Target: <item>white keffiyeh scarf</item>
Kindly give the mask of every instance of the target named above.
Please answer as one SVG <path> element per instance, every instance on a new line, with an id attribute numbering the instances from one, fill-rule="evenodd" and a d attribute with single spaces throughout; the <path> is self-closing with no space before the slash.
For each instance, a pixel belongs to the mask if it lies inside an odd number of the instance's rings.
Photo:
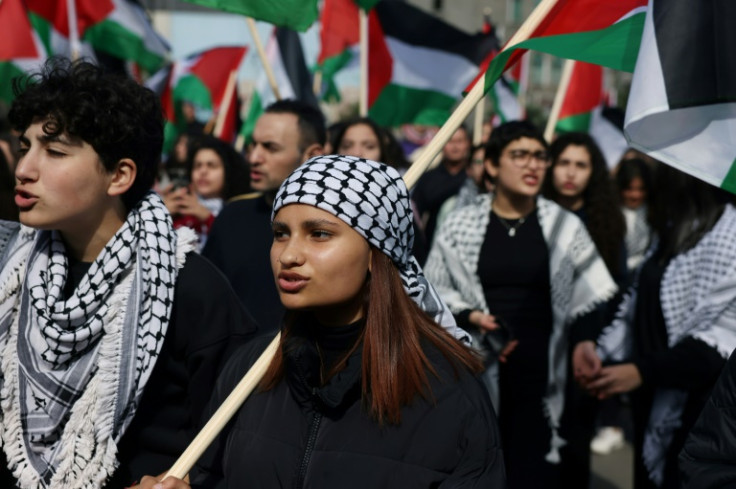
<path id="1" fill-rule="evenodd" d="M 188 229 L 175 234 L 168 213 L 157 195 L 150 192 L 128 215 L 124 224 L 102 250 L 70 297 L 64 298 L 63 292 L 68 273 L 68 263 L 61 237 L 54 231 L 37 231 L 17 224 L 1 223 L 0 242 L 0 434 L 10 467 L 21 488 L 99 488 L 116 467 L 116 444 L 131 421 L 162 346 L 169 322 L 178 270 L 184 263 L 186 254 L 196 248 L 196 236 Z"/>
<path id="2" fill-rule="evenodd" d="M 690 250 L 674 257 L 667 266 L 661 282 L 660 296 L 668 337 L 668 345 L 672 347 L 687 337 L 697 338 L 715 349 L 726 359 L 736 347 L 736 239 L 736 208 L 728 204 L 715 226 Z M 663 479 L 666 453 L 676 430 L 680 425 L 688 394 L 685 390 L 657 388 L 655 394 L 643 445 L 643 458 L 651 479 L 659 486 Z M 633 320 L 636 307 L 636 288 L 632 287 L 628 292 L 612 324 L 603 330 L 598 341 L 598 352 L 603 360 L 621 362 L 629 360 L 632 354 Z"/>
<path id="3" fill-rule="evenodd" d="M 551 201 L 537 197 L 537 214 L 549 252 L 549 258 L 553 322 L 549 345 L 547 390 L 544 399 L 544 408 L 552 433 L 549 452 L 545 458 L 551 463 L 560 463 L 559 449 L 566 443 L 557 432 L 564 407 L 564 393 L 567 380 L 569 326 L 576 319 L 612 297 L 618 290 L 583 223 L 573 214 Z M 425 267 L 426 274 L 450 308 L 456 314 L 466 310 L 479 310 L 490 315 L 480 278 L 477 273 L 480 254 L 491 213 L 492 194 L 481 194 L 473 203 L 451 214 L 437 233 Z M 496 407 L 499 407 L 498 364 L 493 362 L 484 375 L 484 380 Z"/>
<path id="4" fill-rule="evenodd" d="M 298 203 L 311 205 L 331 213 L 348 224 L 374 246 L 390 257 L 399 270 L 404 288 L 410 297 L 439 324 L 455 337 L 470 344 L 470 336 L 457 326 L 454 318 L 432 286 L 425 278 L 421 268 L 411 252 L 414 236 L 412 214 L 407 188 L 398 172 L 385 164 L 350 156 L 329 155 L 312 158 L 293 172 L 281 186 L 274 201 L 272 217 L 285 205 Z"/>

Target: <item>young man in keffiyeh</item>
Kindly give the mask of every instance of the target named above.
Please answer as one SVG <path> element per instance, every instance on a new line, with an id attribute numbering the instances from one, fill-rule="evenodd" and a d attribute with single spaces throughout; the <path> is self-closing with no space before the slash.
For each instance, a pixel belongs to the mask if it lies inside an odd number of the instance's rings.
<path id="1" fill-rule="evenodd" d="M 16 168 L 16 203 L 20 210 L 20 223 L 0 222 L 0 438 L 6 460 L 0 467 L 0 486 L 27 488 L 90 488 L 126 486 L 145 473 L 166 471 L 192 438 L 221 361 L 232 347 L 248 338 L 255 327 L 221 275 L 194 252 L 197 237 L 190 231 L 174 232 L 168 211 L 151 189 L 163 142 L 162 110 L 155 94 L 131 80 L 111 75 L 88 63 L 51 59 L 41 73 L 16 81 L 16 98 L 9 114 L 10 123 L 20 132 L 21 156 Z"/>

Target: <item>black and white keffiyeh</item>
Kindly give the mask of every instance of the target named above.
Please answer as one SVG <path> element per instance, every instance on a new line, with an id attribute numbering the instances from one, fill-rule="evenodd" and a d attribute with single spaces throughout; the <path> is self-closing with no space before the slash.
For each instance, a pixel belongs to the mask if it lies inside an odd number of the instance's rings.
<path id="1" fill-rule="evenodd" d="M 660 299 L 668 337 L 668 345 L 672 347 L 688 336 L 699 339 L 718 351 L 726 360 L 736 347 L 736 234 L 736 208 L 728 204 L 715 226 L 691 249 L 673 258 L 667 266 L 661 282 Z M 663 479 L 666 453 L 673 439 L 675 430 L 681 426 L 681 420 L 688 397 L 687 390 L 657 388 L 655 392 L 643 445 L 643 458 L 651 479 L 659 486 Z M 613 322 L 603 330 L 598 340 L 598 353 L 604 361 L 624 362 L 631 359 L 633 346 L 632 342 L 637 293 L 636 282 L 625 297 Z M 657 244 L 656 239 L 648 255 L 651 256 Z"/>
<path id="2" fill-rule="evenodd" d="M 57 231 L 40 231 L 8 223 L 0 223 L 1 235 L 9 236 L 0 252 L 0 408 L 0 434 L 10 467 L 22 488 L 97 488 L 116 468 L 117 442 L 132 419 L 146 383 L 151 374 L 168 327 L 178 269 L 184 264 L 186 253 L 196 248 L 196 235 L 185 227 L 178 235 L 174 232 L 168 212 L 156 194 L 150 192 L 128 215 L 124 224 L 102 250 L 70 297 L 62 296 L 69 269 L 64 245 Z"/>
<path id="3" fill-rule="evenodd" d="M 470 338 L 463 330 L 457 327 L 452 315 L 432 286 L 426 279 L 420 266 L 412 254 L 414 234 L 411 208 L 406 185 L 396 170 L 382 163 L 350 156 L 330 155 L 312 158 L 294 171 L 281 186 L 274 201 L 272 219 L 281 207 L 296 203 L 311 205 L 326 211 L 343 220 L 374 246 L 390 257 L 399 270 L 405 290 L 412 299 L 439 324 L 458 339 L 469 342 Z"/>
<path id="4" fill-rule="evenodd" d="M 547 390 L 543 400 L 544 408 L 552 433 L 547 461 L 555 464 L 560 462 L 559 450 L 567 442 L 559 435 L 558 430 L 564 406 L 568 364 L 569 328 L 573 321 L 613 296 L 617 288 L 584 225 L 576 216 L 551 201 L 537 197 L 537 215 L 549 253 L 549 259 L 553 324 L 549 342 Z M 480 194 L 473 203 L 450 214 L 437 232 L 425 268 L 427 275 L 451 310 L 456 314 L 466 310 L 477 310 L 492 314 L 488 307 L 480 278 L 477 273 L 481 250 L 490 217 L 493 194 Z M 495 407 L 499 407 L 498 362 L 491 364 L 483 375 L 483 380 L 490 393 Z M 475 346 L 482 348 L 476 339 Z"/>

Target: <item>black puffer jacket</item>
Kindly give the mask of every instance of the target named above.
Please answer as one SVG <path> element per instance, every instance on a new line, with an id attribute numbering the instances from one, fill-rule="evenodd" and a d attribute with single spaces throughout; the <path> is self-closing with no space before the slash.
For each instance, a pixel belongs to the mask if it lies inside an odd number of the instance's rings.
<path id="1" fill-rule="evenodd" d="M 736 488 L 736 355 L 732 354 L 699 417 L 689 434 L 679 458 L 679 464 L 683 482 L 682 487 L 687 489 L 714 488 Z"/>
<path id="2" fill-rule="evenodd" d="M 487 393 L 473 375 L 458 369 L 458 378 L 446 359 L 432 347 L 424 349 L 440 378 L 429 375 L 432 395 L 429 401 L 418 398 L 402 409 L 400 426 L 380 426 L 366 413 L 360 398 L 361 355 L 360 348 L 348 359 L 346 367 L 321 388 L 312 388 L 319 373 L 319 358 L 313 341 L 298 338 L 289 343 L 286 380 L 272 390 L 253 394 L 237 414 L 217 445 L 210 450 L 193 474 L 193 487 L 306 488 L 505 488 L 505 478 L 497 424 Z M 212 404 L 217 406 L 250 367 L 271 338 L 267 338 L 255 341 L 235 354 L 221 375 Z M 217 480 L 223 470 L 226 483 Z"/>

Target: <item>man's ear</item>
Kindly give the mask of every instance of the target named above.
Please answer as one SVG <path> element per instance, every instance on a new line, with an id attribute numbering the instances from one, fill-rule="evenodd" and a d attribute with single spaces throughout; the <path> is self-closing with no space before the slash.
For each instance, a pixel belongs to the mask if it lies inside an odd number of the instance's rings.
<path id="1" fill-rule="evenodd" d="M 137 167 L 135 162 L 132 159 L 124 158 L 119 160 L 116 167 L 113 171 L 108 189 L 108 195 L 113 196 L 121 196 L 128 191 L 135 181 L 137 173 Z"/>
<path id="2" fill-rule="evenodd" d="M 320 156 L 324 154 L 324 147 L 318 143 L 314 143 L 306 148 L 302 156 L 302 162 L 306 161 L 311 158 L 315 156 Z"/>

